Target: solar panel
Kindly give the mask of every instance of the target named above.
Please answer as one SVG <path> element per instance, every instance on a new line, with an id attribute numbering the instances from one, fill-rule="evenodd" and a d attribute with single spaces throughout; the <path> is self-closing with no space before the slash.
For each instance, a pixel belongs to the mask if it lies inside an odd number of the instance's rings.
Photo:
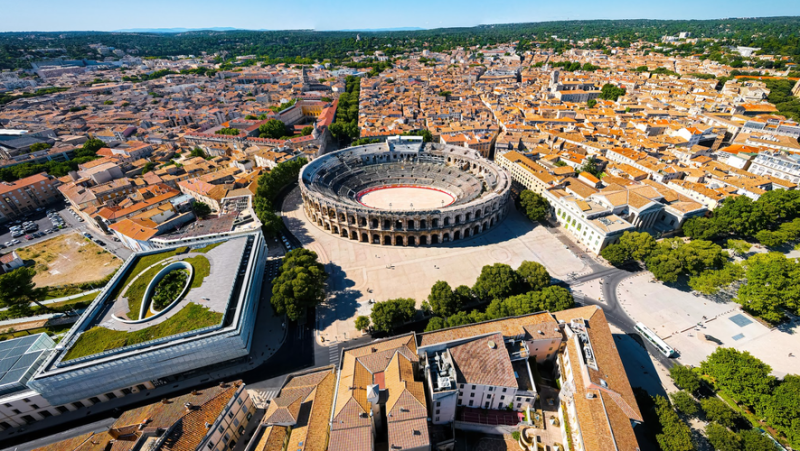
<path id="1" fill-rule="evenodd" d="M 20 357 L 16 364 L 14 365 L 13 369 L 23 368 L 27 368 L 35 362 L 37 358 L 41 355 L 41 351 L 35 352 L 26 354 Z"/>
<path id="2" fill-rule="evenodd" d="M 23 376 L 27 370 L 27 368 L 21 368 L 23 369 L 18 369 L 7 372 L 5 376 L 0 380 L 0 384 L 5 384 L 15 382 L 19 380 Z"/>

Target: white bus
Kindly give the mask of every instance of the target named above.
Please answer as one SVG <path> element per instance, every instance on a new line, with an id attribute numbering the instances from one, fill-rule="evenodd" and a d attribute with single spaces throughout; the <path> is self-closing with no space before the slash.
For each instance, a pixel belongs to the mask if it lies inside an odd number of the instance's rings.
<path id="1" fill-rule="evenodd" d="M 675 352 L 669 345 L 656 334 L 645 325 L 639 322 L 640 323 L 636 323 L 635 327 L 638 332 L 652 344 L 664 355 L 669 358 L 673 356 Z"/>

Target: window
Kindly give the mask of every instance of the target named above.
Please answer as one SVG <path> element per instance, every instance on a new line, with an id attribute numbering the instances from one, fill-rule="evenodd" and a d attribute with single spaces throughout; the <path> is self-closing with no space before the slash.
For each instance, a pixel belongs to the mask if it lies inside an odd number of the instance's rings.
<path id="1" fill-rule="evenodd" d="M 92 397 L 88 399 L 94 404 L 100 403 L 102 401 L 97 397 Z"/>
<path id="2" fill-rule="evenodd" d="M 229 419 L 232 419 L 233 417 L 233 412 L 228 412 L 227 416 L 228 416 Z"/>
<path id="3" fill-rule="evenodd" d="M 518 409 L 521 408 L 521 403 L 518 403 L 517 406 Z"/>
<path id="4" fill-rule="evenodd" d="M 238 430 L 238 432 L 240 435 L 245 431 L 245 427 L 244 426 L 240 426 Z"/>
<path id="5" fill-rule="evenodd" d="M 501 401 L 505 399 L 505 396 L 503 395 L 502 394 L 500 398 L 501 400 Z"/>
<path id="6" fill-rule="evenodd" d="M 209 442 L 207 444 L 207 448 L 209 449 L 213 449 L 214 446 L 213 443 Z"/>
<path id="7" fill-rule="evenodd" d="M 9 408 L 12 407 L 12 404 L 8 403 L 5 403 L 4 406 Z"/>
<path id="8" fill-rule="evenodd" d="M 469 402 L 469 406 L 472 407 L 474 402 L 475 401 L 471 400 Z"/>
<path id="9" fill-rule="evenodd" d="M 503 388 L 502 392 L 505 393 L 507 392 L 507 388 Z"/>
<path id="10" fill-rule="evenodd" d="M 237 404 L 241 406 L 242 404 L 242 399 L 240 398 L 237 399 Z"/>
<path id="11" fill-rule="evenodd" d="M 55 409 L 60 413 L 65 413 L 69 412 L 69 409 L 67 407 L 63 406 L 59 406 Z"/>
<path id="12" fill-rule="evenodd" d="M 32 402 L 31 407 L 34 409 L 39 409 L 39 406 L 37 404 L 33 403 Z"/>
<path id="13" fill-rule="evenodd" d="M 246 418 L 248 422 L 252 417 L 253 416 L 252 413 L 247 413 Z"/>
<path id="14" fill-rule="evenodd" d="M 121 390 L 122 394 L 126 396 L 131 394 L 132 393 L 131 389 L 127 388 L 125 388 Z"/>
<path id="15" fill-rule="evenodd" d="M 488 409 L 490 406 L 490 402 L 487 401 L 485 404 L 485 407 L 484 408 Z"/>
<path id="16" fill-rule="evenodd" d="M 436 415 L 439 415 L 440 414 L 440 410 L 438 409 L 435 411 Z"/>
<path id="17" fill-rule="evenodd" d="M 440 407 L 441 406 L 441 402 L 437 401 L 436 403 L 436 407 Z"/>
<path id="18" fill-rule="evenodd" d="M 50 412 L 46 410 L 42 410 L 42 411 L 38 413 L 43 416 L 41 417 L 48 418 L 54 416 Z"/>
<path id="19" fill-rule="evenodd" d="M 12 409 L 12 412 L 15 414 L 20 414 L 21 412 L 20 410 L 16 409 Z"/>
<path id="20" fill-rule="evenodd" d="M 435 417 L 435 421 L 438 422 L 439 421 L 439 417 L 437 417 L 439 416 Z"/>
<path id="21" fill-rule="evenodd" d="M 82 408 L 85 406 L 79 401 L 71 404 L 77 409 L 78 408 Z"/>
<path id="22" fill-rule="evenodd" d="M 464 384 L 460 384 L 460 387 L 458 388 L 464 388 Z"/>
<path id="23" fill-rule="evenodd" d="M 218 427 L 218 431 L 220 434 L 224 433 L 224 428 L 221 426 Z"/>
<path id="24" fill-rule="evenodd" d="M 110 400 L 118 397 L 112 392 L 110 392 L 104 395 Z"/>
<path id="25" fill-rule="evenodd" d="M 516 397 L 516 401 L 520 401 L 522 399 L 519 397 L 520 396 Z"/>
<path id="26" fill-rule="evenodd" d="M 25 415 L 21 417 L 23 421 L 27 424 L 31 424 L 35 422 L 37 420 L 30 415 Z"/>
<path id="27" fill-rule="evenodd" d="M 493 387 L 489 387 L 488 390 L 489 392 L 493 391 Z"/>
<path id="28" fill-rule="evenodd" d="M 472 385 L 472 390 L 475 390 L 476 389 L 476 385 Z"/>
<path id="29" fill-rule="evenodd" d="M 234 419 L 233 424 L 234 422 L 234 427 L 239 426 L 240 423 L 238 419 Z"/>
<path id="30" fill-rule="evenodd" d="M 476 393 L 470 393 L 470 397 L 473 398 L 474 398 L 475 394 Z"/>
<path id="31" fill-rule="evenodd" d="M 138 384 L 136 387 L 139 391 L 143 391 L 147 389 L 145 385 L 142 384 Z"/>
<path id="32" fill-rule="evenodd" d="M 23 398 L 23 401 L 27 403 L 31 402 L 30 401 L 30 399 L 28 398 Z"/>

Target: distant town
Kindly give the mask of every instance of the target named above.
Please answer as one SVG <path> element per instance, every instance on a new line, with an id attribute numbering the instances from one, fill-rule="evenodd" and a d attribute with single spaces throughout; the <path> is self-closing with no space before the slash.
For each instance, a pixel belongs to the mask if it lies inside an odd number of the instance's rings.
<path id="1" fill-rule="evenodd" d="M 783 451 L 800 448 L 800 291 L 800 77 L 796 18 L 734 19 L 723 32 L 716 23 L 673 22 L 659 35 L 651 25 L 585 23 L 581 36 L 535 33 L 524 24 L 440 32 L 412 29 L 290 35 L 280 44 L 280 33 L 221 29 L 163 35 L 165 53 L 156 54 L 152 32 L 0 34 L 0 276 L 0 441 L 3 449 L 49 451 L 370 451 L 374 450 L 683 451 Z M 178 55 L 171 45 L 195 53 Z"/>

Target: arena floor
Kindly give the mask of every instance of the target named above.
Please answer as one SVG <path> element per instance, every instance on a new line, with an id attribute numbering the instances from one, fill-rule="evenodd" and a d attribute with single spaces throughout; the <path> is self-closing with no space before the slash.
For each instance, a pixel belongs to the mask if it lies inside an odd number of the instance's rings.
<path id="1" fill-rule="evenodd" d="M 387 186 L 369 190 L 359 194 L 358 200 L 362 205 L 376 209 L 387 210 L 400 210 L 404 211 L 415 210 L 423 210 L 446 207 L 455 201 L 454 196 L 442 190 L 428 187 L 408 186 Z"/>

